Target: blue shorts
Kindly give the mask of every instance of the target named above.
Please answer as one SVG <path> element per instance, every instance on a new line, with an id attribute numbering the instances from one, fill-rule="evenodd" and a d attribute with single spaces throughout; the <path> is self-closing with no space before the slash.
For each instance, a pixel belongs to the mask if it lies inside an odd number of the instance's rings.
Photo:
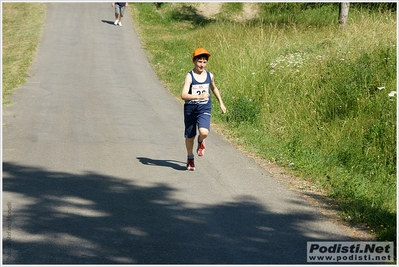
<path id="1" fill-rule="evenodd" d="M 184 116 L 185 132 L 184 134 L 185 138 L 191 138 L 196 136 L 196 132 L 197 126 L 198 124 L 198 128 L 205 128 L 209 130 L 210 130 L 211 109 L 207 107 L 202 107 L 206 105 L 196 104 L 185 104 L 184 107 Z"/>

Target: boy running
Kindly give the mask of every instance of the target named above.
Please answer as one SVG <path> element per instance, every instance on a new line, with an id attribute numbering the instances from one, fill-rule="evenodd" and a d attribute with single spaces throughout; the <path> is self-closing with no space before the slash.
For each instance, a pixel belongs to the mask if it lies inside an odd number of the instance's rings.
<path id="1" fill-rule="evenodd" d="M 194 69 L 186 75 L 181 95 L 181 98 L 185 101 L 184 108 L 185 137 L 185 141 L 187 152 L 187 169 L 191 171 L 195 171 L 194 156 L 193 149 L 197 126 L 199 131 L 197 151 L 198 156 L 203 156 L 206 148 L 204 140 L 208 136 L 210 129 L 210 123 L 212 104 L 210 94 L 211 89 L 219 103 L 223 115 L 227 112 L 218 89 L 215 84 L 213 74 L 205 70 L 209 57 L 211 56 L 209 52 L 203 48 L 196 48 L 193 54 L 193 59 Z"/>

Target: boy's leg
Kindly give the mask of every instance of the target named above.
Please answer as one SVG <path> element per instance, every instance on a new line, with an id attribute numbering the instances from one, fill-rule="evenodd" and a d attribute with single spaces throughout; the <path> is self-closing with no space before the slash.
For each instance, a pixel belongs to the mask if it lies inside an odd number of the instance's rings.
<path id="1" fill-rule="evenodd" d="M 204 156 L 205 150 L 206 149 L 204 140 L 208 137 L 210 129 L 210 120 L 211 116 L 210 115 L 210 111 L 207 110 L 203 112 L 198 116 L 198 127 L 199 133 L 197 151 L 198 156 Z"/>
<path id="2" fill-rule="evenodd" d="M 198 156 L 202 157 L 203 155 L 204 157 L 205 150 L 206 148 L 205 143 L 204 139 L 205 140 L 209 133 L 209 130 L 205 128 L 199 128 L 199 131 L 200 133 L 198 137 L 197 150 L 196 149 Z"/>
<path id="3" fill-rule="evenodd" d="M 195 137 L 191 137 L 193 138 L 186 138 L 185 140 L 187 152 L 187 165 L 186 163 L 187 170 L 192 171 L 196 170 L 195 169 L 194 158 L 193 150 L 194 142 Z"/>
<path id="4" fill-rule="evenodd" d="M 197 120 L 195 112 L 196 106 L 189 105 L 185 105 L 184 108 L 184 122 L 185 128 L 184 135 L 186 144 L 187 154 L 189 155 L 193 155 L 193 150 L 194 140 L 197 133 L 196 130 L 197 124 Z"/>
<path id="5" fill-rule="evenodd" d="M 185 142 L 187 153 L 187 169 L 191 171 L 195 170 L 194 160 L 194 156 L 193 152 L 194 142 L 196 134 L 196 116 L 194 112 L 192 111 L 194 111 L 196 107 L 190 106 L 186 106 L 185 104 L 184 109 L 184 115 L 185 133 L 184 131 Z"/>
<path id="6" fill-rule="evenodd" d="M 193 153 L 194 141 L 195 137 L 191 137 L 193 138 L 186 138 L 185 141 L 187 151 L 187 155 L 189 156 L 194 155 Z"/>
<path id="7" fill-rule="evenodd" d="M 201 142 L 205 139 L 206 139 L 209 133 L 209 129 L 205 128 L 199 128 L 199 134 L 198 141 Z"/>

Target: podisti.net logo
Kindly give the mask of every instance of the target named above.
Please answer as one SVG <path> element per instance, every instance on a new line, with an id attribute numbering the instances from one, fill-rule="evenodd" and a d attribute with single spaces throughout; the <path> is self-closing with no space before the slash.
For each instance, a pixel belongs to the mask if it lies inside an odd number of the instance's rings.
<path id="1" fill-rule="evenodd" d="M 357 262 L 370 263 L 386 263 L 394 261 L 394 246 L 393 242 L 307 242 L 307 262 L 340 262 L 353 263 Z"/>

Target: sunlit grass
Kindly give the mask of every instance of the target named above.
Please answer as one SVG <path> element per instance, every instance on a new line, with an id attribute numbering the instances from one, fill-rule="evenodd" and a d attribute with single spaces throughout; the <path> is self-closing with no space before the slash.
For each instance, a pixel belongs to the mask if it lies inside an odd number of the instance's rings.
<path id="1" fill-rule="evenodd" d="M 10 2 L 6 3 L 2 3 L 2 59 L 2 86 L 3 90 L 2 94 L 3 100 L 3 105 L 9 102 L 7 97 L 11 94 L 12 89 L 18 88 L 21 84 L 25 83 L 28 76 L 28 71 L 32 63 L 36 56 L 36 48 L 40 38 L 44 22 L 45 8 L 43 3 L 15 3 Z"/>

